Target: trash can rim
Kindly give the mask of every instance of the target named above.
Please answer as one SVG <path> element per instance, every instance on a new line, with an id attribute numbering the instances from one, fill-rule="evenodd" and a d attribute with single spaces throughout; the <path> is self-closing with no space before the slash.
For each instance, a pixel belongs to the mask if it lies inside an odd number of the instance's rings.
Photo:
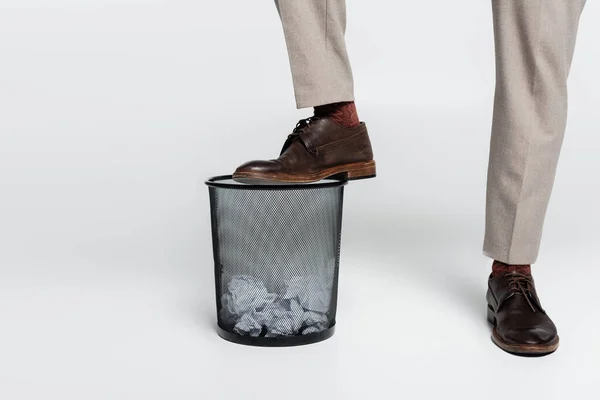
<path id="1" fill-rule="evenodd" d="M 221 175 L 212 177 L 205 181 L 206 186 L 239 190 L 301 190 L 318 189 L 338 187 L 345 186 L 348 182 L 347 180 L 335 179 L 331 179 L 324 181 L 315 183 L 305 184 L 298 183 L 298 184 L 291 183 L 275 184 L 255 184 L 233 183 L 225 183 L 221 181 L 232 180 L 232 175 Z"/>

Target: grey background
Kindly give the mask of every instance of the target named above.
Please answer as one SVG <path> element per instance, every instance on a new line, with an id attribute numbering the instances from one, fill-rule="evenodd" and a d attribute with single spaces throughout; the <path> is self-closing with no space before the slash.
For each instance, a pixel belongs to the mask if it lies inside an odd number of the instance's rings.
<path id="1" fill-rule="evenodd" d="M 313 346 L 289 349 L 255 349 L 230 344 L 216 337 L 208 201 L 204 178 L 229 172 L 243 160 L 275 156 L 295 120 L 309 115 L 308 110 L 295 111 L 285 45 L 273 2 L 185 0 L 0 0 L 0 399 L 253 399 L 506 398 L 598 398 L 600 359 L 598 300 L 599 152 L 600 57 L 598 49 L 600 3 L 588 1 L 570 81 L 571 96 L 570 119 L 539 262 L 534 268 L 543 303 L 559 327 L 562 344 L 557 354 L 541 359 L 514 358 L 493 347 L 485 317 L 484 293 L 490 264 L 481 254 L 485 185 L 494 72 L 490 3 L 482 0 L 407 2 L 349 0 L 348 44 L 355 73 L 359 114 L 370 126 L 380 177 L 348 186 L 343 233 L 338 332 L 332 340 Z"/>

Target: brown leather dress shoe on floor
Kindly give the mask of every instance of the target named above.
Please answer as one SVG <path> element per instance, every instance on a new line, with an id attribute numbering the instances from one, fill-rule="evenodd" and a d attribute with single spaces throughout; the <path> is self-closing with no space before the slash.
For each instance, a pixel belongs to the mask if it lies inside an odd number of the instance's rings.
<path id="1" fill-rule="evenodd" d="M 542 307 L 536 292 L 532 276 L 516 272 L 506 272 L 490 278 L 488 284 L 487 300 L 488 306 L 488 320 L 493 326 L 492 339 L 497 346 L 510 353 L 520 355 L 539 356 L 552 353 L 558 348 L 559 340 L 556 327 Z"/>
<path id="2" fill-rule="evenodd" d="M 233 175 L 234 180 L 245 183 L 263 183 L 267 182 L 290 183 L 306 183 L 315 182 L 325 178 L 333 177 L 350 180 L 375 177 L 376 173 L 376 168 L 371 145 L 366 126 L 363 122 L 353 128 L 346 128 L 326 118 L 312 117 L 300 121 L 285 143 L 278 159 L 270 160 L 252 161 L 244 164 L 237 168 Z"/>

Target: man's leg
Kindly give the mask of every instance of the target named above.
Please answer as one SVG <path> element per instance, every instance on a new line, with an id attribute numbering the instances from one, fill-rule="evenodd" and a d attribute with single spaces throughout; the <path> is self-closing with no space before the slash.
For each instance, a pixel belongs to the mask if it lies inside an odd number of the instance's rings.
<path id="1" fill-rule="evenodd" d="M 494 341 L 506 350 L 519 353 L 541 353 L 553 351 L 558 345 L 556 329 L 539 304 L 528 266 L 536 261 L 546 212 L 551 193 L 567 120 L 567 79 L 574 50 L 580 16 L 586 0 L 493 0 L 497 79 L 488 178 L 486 230 L 484 253 L 495 260 L 488 298 L 490 320 L 495 323 Z M 508 296 L 514 293 L 520 296 Z"/>
<path id="2" fill-rule="evenodd" d="M 345 41 L 346 19 L 346 0 L 275 0 L 281 19 L 285 36 L 294 85 L 297 108 L 305 108 L 334 103 L 354 101 L 353 75 L 347 53 Z"/>
<path id="3" fill-rule="evenodd" d="M 345 0 L 275 0 L 283 26 L 291 67 L 297 106 L 299 108 L 314 107 L 314 115 L 299 122 L 286 142 L 278 159 L 252 161 L 239 166 L 233 174 L 233 179 L 241 182 L 256 183 L 267 181 L 296 183 L 312 182 L 332 176 L 353 179 L 375 177 L 375 164 L 366 125 L 359 120 L 354 102 L 352 73 L 345 45 L 346 13 Z"/>
<path id="4" fill-rule="evenodd" d="M 508 264 L 531 264 L 535 262 L 538 254 L 544 220 L 553 184 L 567 119 L 567 79 L 574 49 L 579 19 L 586 0 L 493 0 L 496 52 L 497 80 L 488 179 L 486 231 L 484 251 L 490 257 Z"/>

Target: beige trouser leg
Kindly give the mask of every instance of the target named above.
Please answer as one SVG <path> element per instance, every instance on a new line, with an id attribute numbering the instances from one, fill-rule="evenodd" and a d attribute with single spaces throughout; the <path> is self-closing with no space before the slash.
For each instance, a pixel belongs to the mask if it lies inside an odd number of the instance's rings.
<path id="1" fill-rule="evenodd" d="M 292 71 L 297 107 L 302 108 L 344 101 L 354 101 L 352 73 L 345 45 L 346 11 L 345 0 L 275 0 L 282 22 Z"/>
<path id="2" fill-rule="evenodd" d="M 488 178 L 486 232 L 484 247 L 485 254 L 499 261 L 512 264 L 530 264 L 536 262 L 546 212 L 553 185 L 558 160 L 566 125 L 567 111 L 567 79 L 574 50 L 579 19 L 586 0 L 493 0 L 497 79 Z"/>

